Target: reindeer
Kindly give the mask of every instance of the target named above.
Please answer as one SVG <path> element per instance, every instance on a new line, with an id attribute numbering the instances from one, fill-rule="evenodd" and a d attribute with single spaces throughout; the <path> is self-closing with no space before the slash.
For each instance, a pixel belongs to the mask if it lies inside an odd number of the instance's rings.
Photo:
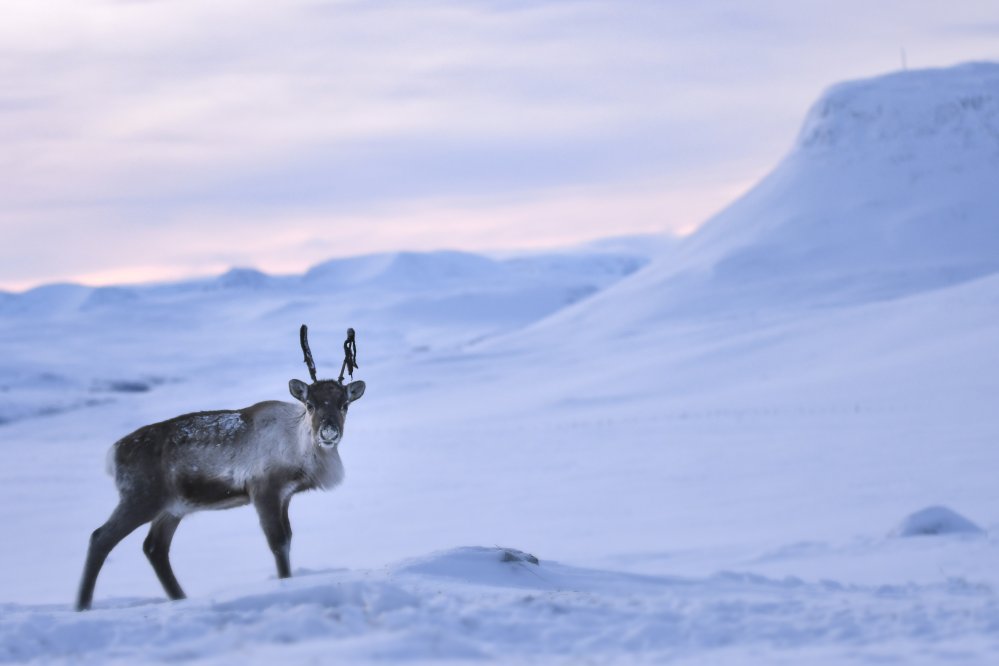
<path id="1" fill-rule="evenodd" d="M 253 503 L 275 561 L 279 578 L 291 577 L 289 555 L 292 532 L 287 511 L 293 494 L 315 488 L 330 489 L 341 482 L 344 474 L 338 449 L 349 404 L 363 396 L 366 383 L 318 380 L 307 337 L 307 326 L 301 326 L 300 341 L 312 381 L 311 385 L 293 378 L 289 383 L 289 391 L 301 404 L 268 400 L 243 409 L 191 413 L 140 428 L 116 442 L 108 453 L 108 472 L 113 476 L 121 499 L 106 523 L 92 533 L 78 595 L 76 610 L 90 609 L 97 577 L 108 554 L 122 539 L 144 523 L 152 523 L 142 547 L 167 595 L 174 600 L 186 598 L 169 564 L 169 548 L 176 529 L 186 514 L 205 509 L 226 509 Z"/>

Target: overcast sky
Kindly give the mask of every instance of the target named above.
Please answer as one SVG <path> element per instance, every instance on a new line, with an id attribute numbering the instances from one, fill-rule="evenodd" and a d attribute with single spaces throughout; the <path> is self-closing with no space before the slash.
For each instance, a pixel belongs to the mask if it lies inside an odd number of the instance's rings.
<path id="1" fill-rule="evenodd" d="M 422 2 L 187 0 L 4 0 L 0 17 L 0 289 L 18 289 L 62 279 L 98 284 L 204 275 L 236 265 L 293 273 L 328 257 L 395 249 L 543 247 L 626 233 L 689 231 L 767 172 L 789 147 L 809 105 L 829 83 L 900 69 L 904 52 L 910 68 L 947 65 L 969 60 L 999 60 L 999 8 L 994 1 L 842 0 L 836 3 L 787 0 L 740 2 L 477 0 Z"/>

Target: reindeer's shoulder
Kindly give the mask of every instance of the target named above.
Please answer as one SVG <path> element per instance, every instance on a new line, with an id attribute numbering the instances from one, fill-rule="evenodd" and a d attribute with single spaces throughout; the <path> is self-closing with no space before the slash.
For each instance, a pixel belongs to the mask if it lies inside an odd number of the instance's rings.
<path id="1" fill-rule="evenodd" d="M 247 422 L 251 423 L 258 427 L 274 422 L 291 423 L 301 418 L 305 412 L 300 404 L 273 400 L 257 403 L 241 410 L 239 412 Z"/>
<path id="2" fill-rule="evenodd" d="M 248 439 L 257 442 L 267 442 L 268 446 L 276 440 L 294 441 L 303 422 L 305 411 L 301 405 L 278 401 L 265 401 L 241 410 L 243 417 L 249 425 Z"/>
<path id="3" fill-rule="evenodd" d="M 238 437 L 251 426 L 241 411 L 233 410 L 195 412 L 179 416 L 163 423 L 170 435 L 170 439 L 176 441 L 223 441 L 232 440 Z"/>

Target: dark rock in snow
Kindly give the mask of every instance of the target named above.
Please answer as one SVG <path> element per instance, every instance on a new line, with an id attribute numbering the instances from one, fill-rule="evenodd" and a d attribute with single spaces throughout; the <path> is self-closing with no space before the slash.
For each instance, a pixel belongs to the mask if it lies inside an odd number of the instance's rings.
<path id="1" fill-rule="evenodd" d="M 525 562 L 536 565 L 540 564 L 539 559 L 533 555 L 516 549 L 508 548 L 499 548 L 502 552 L 501 562 Z"/>

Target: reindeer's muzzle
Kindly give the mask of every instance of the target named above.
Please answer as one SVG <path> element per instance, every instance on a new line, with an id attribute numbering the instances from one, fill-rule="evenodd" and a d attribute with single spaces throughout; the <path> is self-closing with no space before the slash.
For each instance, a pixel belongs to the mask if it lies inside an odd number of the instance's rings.
<path id="1" fill-rule="evenodd" d="M 330 424 L 324 424 L 320 429 L 318 435 L 319 443 L 321 446 L 330 447 L 336 446 L 342 438 L 342 431 L 334 425 Z"/>

